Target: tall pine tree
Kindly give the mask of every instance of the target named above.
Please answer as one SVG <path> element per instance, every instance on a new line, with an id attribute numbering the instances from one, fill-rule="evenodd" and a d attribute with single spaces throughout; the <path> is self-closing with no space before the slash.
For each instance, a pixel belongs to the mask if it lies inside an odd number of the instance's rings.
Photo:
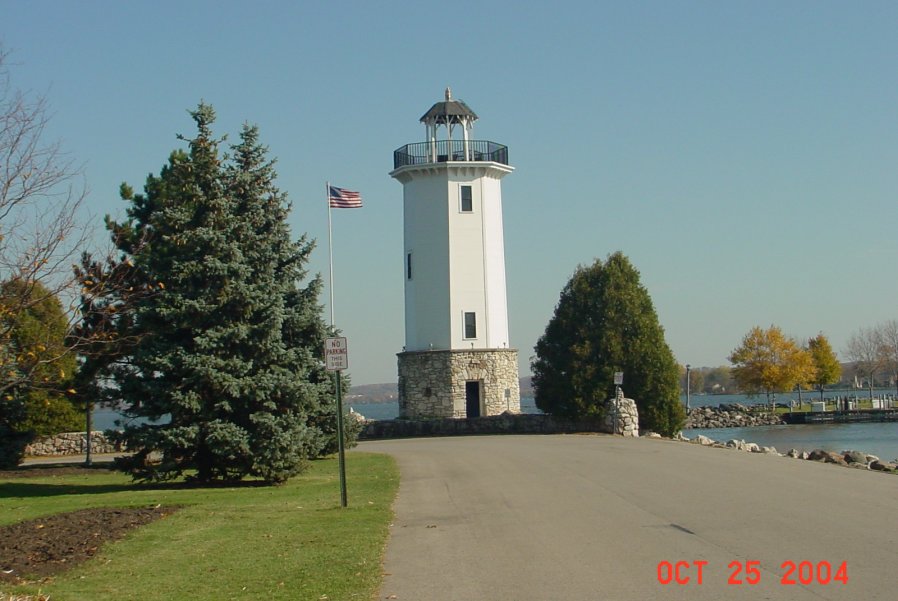
<path id="1" fill-rule="evenodd" d="M 286 220 L 290 208 L 274 183 L 275 173 L 254 127 L 245 126 L 231 159 L 222 158 L 211 129 L 215 112 L 203 103 L 191 114 L 197 125 L 197 136 L 188 140 L 188 152 L 175 151 L 158 176 L 149 175 L 143 194 L 135 195 L 123 185 L 123 197 L 131 202 L 126 222 L 109 222 L 115 243 L 134 266 L 136 284 L 151 292 L 139 298 L 121 335 L 137 342 L 112 371 L 128 416 L 152 419 L 167 417 L 166 423 L 127 424 L 121 438 L 135 454 L 121 464 L 138 479 L 165 480 L 195 469 L 195 480 L 233 480 L 252 475 L 276 484 L 303 470 L 307 459 L 322 453 L 329 443 L 320 422 L 324 414 L 333 422 L 332 384 L 322 366 L 323 340 L 327 333 L 318 301 L 320 278 L 307 278 L 306 267 L 313 244 L 305 238 L 293 243 Z"/>

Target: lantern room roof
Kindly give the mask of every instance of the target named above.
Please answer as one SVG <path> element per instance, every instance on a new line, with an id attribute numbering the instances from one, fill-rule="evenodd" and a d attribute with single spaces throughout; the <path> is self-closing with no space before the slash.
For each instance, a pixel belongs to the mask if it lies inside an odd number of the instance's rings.
<path id="1" fill-rule="evenodd" d="M 470 123 L 478 119 L 477 115 L 461 100 L 456 100 L 451 98 L 451 90 L 447 86 L 445 94 L 445 100 L 434 104 L 419 120 L 424 124 L 452 125 L 466 122 Z"/>

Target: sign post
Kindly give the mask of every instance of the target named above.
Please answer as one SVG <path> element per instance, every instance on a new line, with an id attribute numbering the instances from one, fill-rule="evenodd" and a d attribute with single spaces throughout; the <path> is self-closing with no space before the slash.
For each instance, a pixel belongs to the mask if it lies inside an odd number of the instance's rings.
<path id="1" fill-rule="evenodd" d="M 347 493 L 345 467 L 344 432 L 343 416 L 341 371 L 348 368 L 348 356 L 347 339 L 343 337 L 326 338 L 325 345 L 325 356 L 326 370 L 336 372 L 336 396 L 338 451 L 338 457 L 341 500 L 341 507 L 347 507 Z"/>
<path id="2" fill-rule="evenodd" d="M 613 434 L 616 434 L 618 429 L 618 421 L 620 413 L 620 408 L 622 395 L 621 386 L 623 383 L 624 372 L 620 371 L 616 371 L 614 374 L 615 394 L 613 424 Z"/>

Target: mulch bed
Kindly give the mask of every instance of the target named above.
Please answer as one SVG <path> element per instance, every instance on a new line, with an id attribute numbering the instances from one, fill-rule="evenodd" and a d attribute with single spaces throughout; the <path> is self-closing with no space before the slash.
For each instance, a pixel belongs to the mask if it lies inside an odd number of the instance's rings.
<path id="1" fill-rule="evenodd" d="M 157 507 L 94 508 L 43 517 L 0 527 L 0 582 L 20 583 L 26 580 L 38 580 L 57 574 L 91 558 L 105 542 L 120 539 L 130 530 L 171 514 L 180 507 Z M 96 468 L 88 469 L 68 466 L 51 468 L 13 470 L 0 473 L 2 478 L 17 477 L 59 475 L 71 475 L 81 470 L 96 474 Z"/>

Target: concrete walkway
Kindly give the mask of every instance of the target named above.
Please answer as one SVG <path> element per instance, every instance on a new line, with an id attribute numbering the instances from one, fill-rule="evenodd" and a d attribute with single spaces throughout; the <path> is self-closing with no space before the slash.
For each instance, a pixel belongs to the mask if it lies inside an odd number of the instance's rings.
<path id="1" fill-rule="evenodd" d="M 84 464 L 86 459 L 85 454 L 72 454 L 74 455 L 52 456 L 26 457 L 20 465 L 25 466 L 34 466 L 59 464 L 61 465 Z M 91 456 L 93 464 L 110 464 L 116 457 L 125 456 L 125 453 L 116 453 L 98 454 L 96 453 Z"/>
<path id="2" fill-rule="evenodd" d="M 898 476 L 777 457 L 660 440 L 574 434 L 569 436 L 512 436 L 415 439 L 361 443 L 361 450 L 394 454 L 400 466 L 402 479 L 384 568 L 386 575 L 379 598 L 403 601 L 706 600 L 893 600 L 898 598 Z M 831 580 L 844 561 L 847 566 L 848 584 Z M 797 565 L 790 584 L 781 581 L 788 568 L 788 561 Z M 704 562 L 700 581 L 696 562 Z"/>

